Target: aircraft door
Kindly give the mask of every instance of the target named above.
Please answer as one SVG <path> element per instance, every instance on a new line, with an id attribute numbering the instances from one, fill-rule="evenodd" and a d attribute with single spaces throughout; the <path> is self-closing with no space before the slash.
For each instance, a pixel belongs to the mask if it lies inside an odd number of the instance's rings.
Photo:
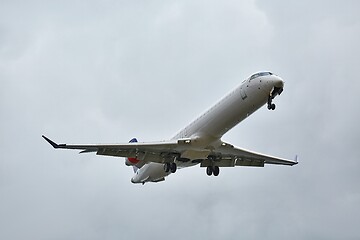
<path id="1" fill-rule="evenodd" d="M 240 94 L 243 100 L 247 98 L 247 96 L 243 86 L 240 88 Z"/>

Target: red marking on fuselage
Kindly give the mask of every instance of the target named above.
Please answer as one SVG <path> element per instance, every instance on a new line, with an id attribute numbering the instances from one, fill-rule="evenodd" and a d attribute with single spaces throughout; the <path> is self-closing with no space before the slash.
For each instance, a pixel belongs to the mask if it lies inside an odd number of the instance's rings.
<path id="1" fill-rule="evenodd" d="M 134 158 L 128 158 L 128 159 L 132 164 L 136 164 L 140 161 L 138 159 Z"/>

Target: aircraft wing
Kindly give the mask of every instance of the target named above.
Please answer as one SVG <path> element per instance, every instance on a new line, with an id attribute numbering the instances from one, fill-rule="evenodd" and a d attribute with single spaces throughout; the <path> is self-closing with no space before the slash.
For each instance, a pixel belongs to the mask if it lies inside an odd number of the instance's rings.
<path id="1" fill-rule="evenodd" d="M 64 149 L 83 150 L 79 152 L 81 153 L 96 152 L 97 155 L 113 156 L 117 157 L 121 157 L 136 158 L 143 161 L 159 162 L 163 162 L 164 157 L 168 156 L 172 154 L 178 154 L 176 150 L 179 146 L 178 141 L 168 141 L 148 143 L 140 143 L 114 144 L 92 144 L 82 145 L 62 144 L 58 144 L 51 140 L 45 136 L 41 136 L 56 149 Z"/>
<path id="2" fill-rule="evenodd" d="M 230 144 L 223 142 L 220 147 L 216 148 L 214 152 L 215 164 L 220 167 L 248 166 L 257 167 L 264 167 L 264 164 L 268 164 L 287 165 L 291 166 L 297 164 L 297 157 L 293 160 L 285 159 L 259 153 L 244 149 L 236 147 Z M 201 163 L 201 167 L 206 167 L 212 164 L 209 160 L 205 160 Z"/>
<path id="3" fill-rule="evenodd" d="M 61 144 L 56 143 L 45 136 L 42 136 L 46 141 L 56 149 L 64 149 L 81 150 L 80 153 L 96 152 L 97 155 L 101 155 L 118 157 L 135 158 L 143 162 L 154 162 L 163 163 L 165 158 L 173 158 L 180 155 L 185 151 L 189 149 L 189 140 L 185 139 L 178 140 L 147 143 L 138 143 L 138 142 L 122 144 L 91 144 L 83 145 Z M 297 164 L 297 160 L 290 160 L 271 156 L 239 148 L 227 143 L 223 142 L 220 146 L 211 151 L 210 156 L 214 158 L 215 164 L 220 167 L 249 166 L 258 167 L 262 167 L 266 164 L 291 165 L 290 166 Z M 208 159 L 201 160 L 201 167 L 211 166 L 213 163 Z"/>

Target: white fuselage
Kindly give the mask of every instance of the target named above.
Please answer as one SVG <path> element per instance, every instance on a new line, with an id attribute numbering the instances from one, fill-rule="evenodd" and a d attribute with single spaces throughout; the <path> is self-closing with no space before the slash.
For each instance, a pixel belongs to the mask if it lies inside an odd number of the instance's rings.
<path id="1" fill-rule="evenodd" d="M 220 144 L 220 140 L 223 135 L 262 106 L 266 104 L 274 87 L 283 88 L 283 80 L 279 77 L 273 74 L 251 78 L 245 80 L 236 88 L 224 97 L 217 103 L 207 111 L 183 129 L 172 138 L 173 140 L 184 139 L 194 139 L 195 145 L 194 150 L 183 153 L 182 157 L 192 160 L 204 157 L 206 158 L 209 153 L 207 149 L 211 149 L 211 146 L 216 146 L 216 144 Z M 142 183 L 150 181 L 161 181 L 170 173 L 164 171 L 164 164 L 151 162 L 138 169 L 131 181 L 134 183 Z M 179 168 L 188 167 L 198 164 L 198 162 L 190 161 L 175 161 Z"/>

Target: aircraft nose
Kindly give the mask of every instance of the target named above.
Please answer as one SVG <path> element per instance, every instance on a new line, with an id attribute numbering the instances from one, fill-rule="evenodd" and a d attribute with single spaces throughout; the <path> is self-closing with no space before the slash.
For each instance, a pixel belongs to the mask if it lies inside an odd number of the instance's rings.
<path id="1" fill-rule="evenodd" d="M 280 77 L 276 76 L 272 81 L 272 83 L 274 87 L 282 89 L 284 86 L 284 82 Z"/>
<path id="2" fill-rule="evenodd" d="M 283 79 L 275 75 L 274 75 L 270 77 L 264 82 L 266 82 L 262 90 L 266 92 L 267 94 L 275 89 L 278 91 L 281 91 L 280 94 L 284 87 L 284 83 Z"/>

